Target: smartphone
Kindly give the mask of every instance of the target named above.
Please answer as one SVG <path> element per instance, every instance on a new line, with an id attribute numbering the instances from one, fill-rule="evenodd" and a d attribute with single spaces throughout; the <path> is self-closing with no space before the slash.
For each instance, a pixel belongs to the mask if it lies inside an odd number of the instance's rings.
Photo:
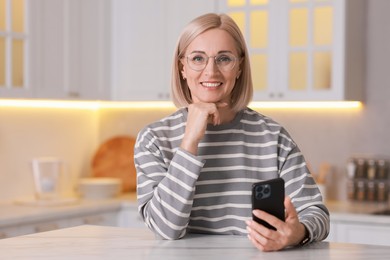
<path id="1" fill-rule="evenodd" d="M 281 220 L 285 222 L 285 216 L 284 199 L 285 195 L 284 180 L 280 178 L 273 179 L 259 182 L 253 184 L 252 189 L 252 209 L 259 209 L 275 216 Z M 277 229 L 271 225 L 263 220 L 258 218 L 252 214 L 253 220 L 266 227 L 275 230 Z"/>

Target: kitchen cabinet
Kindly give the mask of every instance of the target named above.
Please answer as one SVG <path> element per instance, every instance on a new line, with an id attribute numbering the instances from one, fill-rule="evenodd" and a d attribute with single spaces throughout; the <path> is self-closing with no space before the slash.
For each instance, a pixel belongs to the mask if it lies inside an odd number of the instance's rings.
<path id="1" fill-rule="evenodd" d="M 0 238 L 12 237 L 22 235 L 81 225 L 97 225 L 110 226 L 129 227 L 146 228 L 138 213 L 137 208 L 136 193 L 128 193 L 116 198 L 89 200 L 81 200 L 71 204 L 54 206 L 41 206 L 21 205 L 13 203 L 0 203 Z"/>
<path id="2" fill-rule="evenodd" d="M 132 228 L 145 228 L 146 226 L 141 217 L 136 206 L 132 206 L 124 205 L 119 213 L 118 220 L 118 225 L 119 227 Z"/>
<path id="3" fill-rule="evenodd" d="M 371 221 L 366 221 L 363 219 L 355 221 L 339 220 L 335 220 L 331 221 L 331 230 L 329 235 L 326 241 L 349 243 L 357 243 L 364 244 L 381 245 L 390 246 L 390 227 L 387 223 L 383 223 Z"/>
<path id="4" fill-rule="evenodd" d="M 26 84 L 24 88 L 29 94 L 21 97 L 60 99 L 141 100 L 169 100 L 171 67 L 174 48 L 180 32 L 186 23 L 195 17 L 203 13 L 215 11 L 215 1 L 205 0 L 175 0 L 165 1 L 145 0 L 141 1 L 131 0 L 37 0 L 28 2 L 26 19 L 28 27 Z M 14 97 L 13 92 L 6 90 L 1 97 Z"/>
<path id="5" fill-rule="evenodd" d="M 150 0 L 138 1 L 118 0 L 112 2 L 112 21 L 113 25 L 112 38 L 112 79 L 111 100 L 170 100 L 170 82 L 174 48 L 181 31 L 188 22 L 197 16 L 206 13 L 215 11 L 215 1 L 207 0 L 180 0 L 160 1 Z"/>
<path id="6" fill-rule="evenodd" d="M 239 25 L 247 41 L 250 56 L 254 86 L 254 100 L 295 100 L 325 101 L 362 100 L 364 82 L 364 56 L 365 0 L 275 0 L 271 1 L 241 0 L 225 0 L 219 6 L 220 11 L 228 13 Z"/>
<path id="7" fill-rule="evenodd" d="M 4 0 L 0 2 L 0 82 L 0 97 L 27 97 L 31 96 L 31 90 L 27 88 L 27 84 L 25 76 L 26 72 L 26 51 L 28 30 L 24 21 L 26 10 L 24 1 L 18 1 Z"/>
<path id="8" fill-rule="evenodd" d="M 100 212 L 93 214 L 82 214 L 76 217 L 61 217 L 55 218 L 48 220 L 44 220 L 26 224 L 21 224 L 10 226 L 4 228 L 0 228 L 0 238 L 4 238 L 17 236 L 36 233 L 70 227 L 82 225 L 91 225 L 114 226 L 118 226 L 118 220 L 119 212 L 117 211 L 107 212 Z M 28 222 L 28 219 L 25 221 Z"/>
<path id="9" fill-rule="evenodd" d="M 107 94 L 107 88 L 109 80 L 109 58 L 104 50 L 108 41 L 107 37 L 109 30 L 107 23 L 109 8 L 109 1 L 101 0 L 37 0 L 28 3 L 29 46 L 28 53 L 29 68 L 27 76 L 29 83 L 28 87 L 32 89 L 32 97 L 37 98 L 68 99 L 103 99 Z"/>

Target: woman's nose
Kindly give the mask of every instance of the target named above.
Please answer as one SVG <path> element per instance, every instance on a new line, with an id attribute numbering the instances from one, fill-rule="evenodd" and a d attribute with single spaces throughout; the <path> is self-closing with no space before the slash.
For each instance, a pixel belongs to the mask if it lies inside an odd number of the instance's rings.
<path id="1" fill-rule="evenodd" d="M 219 72 L 219 69 L 215 61 L 215 57 L 209 57 L 205 68 L 204 71 L 206 72 L 210 72 L 208 73 L 213 72 L 213 73 L 215 72 Z"/>

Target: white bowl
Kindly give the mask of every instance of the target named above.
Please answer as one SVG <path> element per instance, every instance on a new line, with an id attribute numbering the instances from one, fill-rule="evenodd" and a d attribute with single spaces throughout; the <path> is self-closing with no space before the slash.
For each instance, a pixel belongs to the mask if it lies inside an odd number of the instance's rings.
<path id="1" fill-rule="evenodd" d="M 99 199 L 112 198 L 118 196 L 121 190 L 122 184 L 122 180 L 115 178 L 102 178 L 84 178 L 80 179 L 78 187 L 78 191 L 81 197 L 87 199 Z"/>

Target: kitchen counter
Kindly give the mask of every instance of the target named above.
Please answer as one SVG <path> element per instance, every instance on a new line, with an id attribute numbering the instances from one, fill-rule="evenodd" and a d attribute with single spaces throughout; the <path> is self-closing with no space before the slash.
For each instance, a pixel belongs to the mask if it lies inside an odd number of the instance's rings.
<path id="1" fill-rule="evenodd" d="M 79 200 L 74 203 L 68 205 L 54 206 L 33 206 L 19 205 L 12 202 L 6 202 L 0 203 L 0 239 L 13 237 L 46 231 L 83 225 L 95 225 L 125 227 L 125 228 L 146 227 L 140 217 L 137 208 L 136 193 L 129 193 L 115 198 L 94 200 Z M 390 246 L 390 215 L 374 215 L 371 213 L 383 210 L 388 208 L 388 204 L 332 201 L 327 201 L 326 204 L 330 211 L 331 226 L 330 233 L 326 241 L 383 245 Z"/>
<path id="2" fill-rule="evenodd" d="M 378 203 L 366 202 L 344 201 L 328 201 L 324 204 L 329 208 L 331 220 L 344 221 L 350 221 L 373 222 L 379 224 L 390 224 L 390 215 L 377 215 L 373 213 L 383 211 L 390 208 L 389 203 Z"/>
<path id="3" fill-rule="evenodd" d="M 136 207 L 136 193 L 130 193 L 115 198 L 105 199 L 95 199 L 87 200 L 79 199 L 69 204 L 54 206 L 44 206 L 22 205 L 12 202 L 6 202 L 0 203 L 0 228 L 9 226 L 54 220 L 60 218 L 67 218 L 80 215 L 81 214 L 88 214 L 99 213 L 109 211 L 119 211 L 125 207 Z"/>
<path id="4" fill-rule="evenodd" d="M 79 200 L 72 204 L 59 206 L 33 206 L 19 205 L 12 202 L 6 202 L 0 203 L 0 229 L 9 226 L 32 223 L 36 222 L 49 221 L 55 219 L 76 216 L 82 214 L 90 214 L 116 210 L 119 211 L 124 208 L 129 207 L 137 208 L 136 193 L 128 193 L 116 198 L 95 200 Z M 332 220 L 353 221 L 353 220 L 367 222 L 372 222 L 390 225 L 390 216 L 382 215 L 373 215 L 372 212 L 380 211 L 390 207 L 387 204 L 351 202 L 347 201 L 343 202 L 339 201 L 327 201 L 326 204 L 330 211 Z"/>
<path id="5" fill-rule="evenodd" d="M 0 240 L 0 259 L 253 259 L 315 259 L 319 260 L 332 259 L 372 259 L 390 259 L 390 247 L 337 243 L 322 242 L 314 243 L 303 248 L 293 248 L 275 252 L 262 252 L 256 249 L 245 236 L 195 235 L 189 235 L 180 240 L 171 241 L 155 239 L 153 234 L 149 231 L 144 229 L 137 229 L 95 226 L 81 226 Z"/>

